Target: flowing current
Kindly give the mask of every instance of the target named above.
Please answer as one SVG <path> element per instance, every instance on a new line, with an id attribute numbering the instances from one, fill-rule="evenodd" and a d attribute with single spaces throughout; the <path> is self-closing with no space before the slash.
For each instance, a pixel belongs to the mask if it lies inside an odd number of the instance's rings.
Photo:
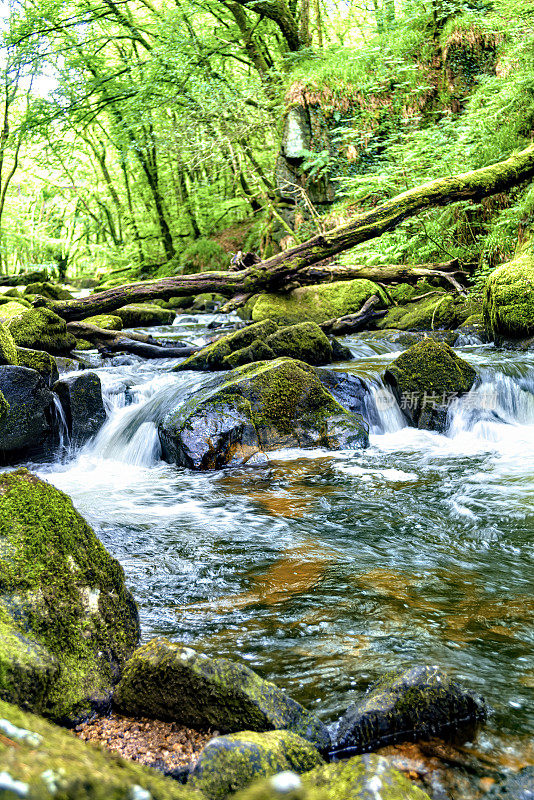
<path id="1" fill-rule="evenodd" d="M 485 696 L 494 710 L 491 726 L 518 743 L 534 730 L 534 564 L 532 538 L 534 527 L 534 354 L 503 353 L 488 345 L 469 343 L 457 350 L 483 376 L 479 386 L 450 406 L 447 436 L 406 427 L 403 415 L 379 379 L 386 366 L 403 348 L 385 335 L 363 334 L 345 339 L 357 358 L 336 368 L 358 374 L 370 382 L 371 447 L 363 452 L 293 451 L 273 454 L 270 468 L 197 473 L 162 463 L 156 425 L 165 413 L 210 379 L 205 373 L 169 373 L 172 363 L 120 358 L 94 366 L 102 381 L 109 421 L 81 452 L 65 454 L 59 462 L 37 467 L 41 475 L 66 492 L 125 569 L 128 584 L 139 604 L 144 640 L 160 634 L 211 655 L 242 659 L 330 722 L 372 681 L 392 667 L 436 662 Z M 157 335 L 201 342 L 212 316 L 181 318 L 174 327 L 157 329 Z"/>

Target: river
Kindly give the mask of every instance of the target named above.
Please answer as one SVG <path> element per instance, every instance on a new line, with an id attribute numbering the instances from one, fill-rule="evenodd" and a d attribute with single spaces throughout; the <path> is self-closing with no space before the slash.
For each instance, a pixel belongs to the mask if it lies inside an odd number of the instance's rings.
<path id="1" fill-rule="evenodd" d="M 61 461 L 34 467 L 39 474 L 66 492 L 122 565 L 140 610 L 143 640 L 161 634 L 211 655 L 241 659 L 330 722 L 372 681 L 392 667 L 436 662 L 486 698 L 493 710 L 490 727 L 517 744 L 534 731 L 534 581 L 532 533 L 534 529 L 534 354 L 502 351 L 468 341 L 457 350 L 483 376 L 480 386 L 451 406 L 449 432 L 445 435 L 408 428 L 378 377 L 402 349 L 391 337 L 369 333 L 344 338 L 357 358 L 339 367 L 373 380 L 375 420 L 369 450 L 353 452 L 287 451 L 274 454 L 270 468 L 197 473 L 161 463 L 155 422 L 166 407 L 210 378 L 203 373 L 168 373 L 173 362 L 117 358 L 96 369 L 101 378 L 109 417 L 97 438 L 77 454 L 64 450 Z M 219 316 L 180 317 L 172 328 L 149 329 L 153 335 L 202 343 L 208 325 Z"/>

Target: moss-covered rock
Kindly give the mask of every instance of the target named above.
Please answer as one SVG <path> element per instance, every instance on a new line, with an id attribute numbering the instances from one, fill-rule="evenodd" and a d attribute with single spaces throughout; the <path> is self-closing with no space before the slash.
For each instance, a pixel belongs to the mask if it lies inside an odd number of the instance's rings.
<path id="1" fill-rule="evenodd" d="M 230 369 L 260 361 L 265 361 L 274 360 L 276 356 L 274 352 L 267 343 L 257 338 L 252 344 L 235 351 L 224 357 L 222 363 L 223 368 Z"/>
<path id="2" fill-rule="evenodd" d="M 75 347 L 76 341 L 75 337 L 67 331 L 66 324 L 64 320 L 49 309 L 42 307 L 24 311 L 22 315 L 14 317 L 8 324 L 10 332 L 16 344 L 20 347 L 38 350 L 44 350 L 52 354 L 66 354 Z M 0 306 L 0 315 L 3 310 Z"/>
<path id="3" fill-rule="evenodd" d="M 365 753 L 386 745 L 436 736 L 443 738 L 469 738 L 486 716 L 486 708 L 483 700 L 457 683 L 437 666 L 421 666 L 405 670 L 399 669 L 387 674 L 371 686 L 365 696 L 356 704 L 350 707 L 338 723 L 335 740 L 334 751 L 338 755 L 350 753 Z"/>
<path id="4" fill-rule="evenodd" d="M 253 345 L 257 341 L 263 342 L 277 330 L 277 325 L 268 319 L 259 323 L 245 327 L 219 339 L 203 348 L 175 367 L 175 371 L 192 370 L 198 370 L 203 371 L 227 369 L 231 368 L 230 364 L 225 363 L 225 359 L 233 353 Z"/>
<path id="5" fill-rule="evenodd" d="M 324 763 L 318 751 L 308 742 L 291 732 L 278 730 L 267 733 L 258 733 L 246 731 L 213 739 L 205 746 L 187 785 L 199 790 L 210 800 L 223 800 L 236 791 L 247 786 L 257 779 L 290 770 L 296 773 L 305 773 Z"/>
<path id="6" fill-rule="evenodd" d="M 137 800 L 201 800 L 201 796 L 153 770 L 124 760 L 118 756 L 85 743 L 71 733 L 48 722 L 41 718 L 0 700 L 0 796 L 9 800 L 19 797 L 35 800 Z"/>
<path id="7" fill-rule="evenodd" d="M 476 372 L 468 363 L 455 354 L 447 344 L 426 338 L 401 354 L 387 369 L 384 375 L 384 380 L 391 388 L 401 408 L 412 425 L 423 429 L 444 431 L 446 423 L 447 409 L 453 399 L 470 391 L 476 379 Z"/>
<path id="8" fill-rule="evenodd" d="M 415 299 L 431 292 L 441 291 L 437 287 L 432 285 L 424 279 L 415 284 L 401 283 L 388 285 L 387 292 L 392 299 L 397 303 L 401 305 L 411 302 Z"/>
<path id="9" fill-rule="evenodd" d="M 270 319 L 281 325 L 290 325 L 305 321 L 311 321 L 319 323 L 348 314 L 357 312 L 372 295 L 376 294 L 383 297 L 379 285 L 367 280 L 357 279 L 350 281 L 340 281 L 297 288 L 285 295 L 271 294 L 260 295 L 252 308 L 252 320 L 257 321 Z"/>
<path id="10" fill-rule="evenodd" d="M 114 311 L 114 316 L 121 318 L 124 328 L 159 326 L 172 324 L 175 317 L 174 311 L 167 309 L 148 303 L 144 304 L 140 303 L 127 305 Z"/>
<path id="11" fill-rule="evenodd" d="M 74 349 L 80 351 L 86 351 L 96 349 L 95 344 L 85 339 L 77 338 L 76 340 Z"/>
<path id="12" fill-rule="evenodd" d="M 16 348 L 18 363 L 20 365 L 36 371 L 45 379 L 46 383 L 50 386 L 59 378 L 59 374 L 57 364 L 55 358 L 45 351 L 18 347 Z"/>
<path id="13" fill-rule="evenodd" d="M 6 305 L 12 302 L 14 297 L 16 298 L 16 303 L 23 306 L 27 308 L 33 308 L 32 304 L 29 300 L 19 295 L 8 296 L 3 294 L 0 298 L 0 305 Z"/>
<path id="14" fill-rule="evenodd" d="M 218 468 L 228 464 L 239 465 L 265 451 L 271 451 L 286 447 L 325 447 L 331 449 L 352 449 L 368 446 L 368 429 L 360 416 L 347 412 L 321 384 L 316 369 L 302 362 L 285 358 L 280 358 L 270 362 L 260 362 L 235 369 L 224 378 L 214 379 L 213 383 L 196 394 L 186 403 L 166 415 L 159 425 L 159 434 L 164 456 L 168 461 L 195 469 L 207 469 Z M 245 445 L 245 455 L 240 454 Z"/>
<path id="15" fill-rule="evenodd" d="M 295 358 L 315 366 L 331 363 L 333 356 L 333 351 L 331 343 L 316 323 L 312 322 L 304 322 L 299 324 L 283 328 L 267 338 L 266 343 L 273 351 L 276 356 Z"/>
<path id="16" fill-rule="evenodd" d="M 123 320 L 118 316 L 107 314 L 102 314 L 89 317 L 83 320 L 83 322 L 99 327 L 106 330 L 121 331 L 123 327 Z"/>
<path id="17" fill-rule="evenodd" d="M 287 729 L 310 741 L 321 751 L 330 748 L 330 739 L 326 726 L 274 684 L 264 680 L 248 667 L 222 658 L 210 658 L 182 645 L 172 643 L 164 639 L 154 639 L 134 653 L 115 692 L 114 702 L 121 711 L 132 716 L 145 715 L 161 719 L 169 719 L 197 727 L 215 727 L 222 732 L 232 732 L 245 730 L 260 731 Z"/>
<path id="18" fill-rule="evenodd" d="M 92 702 L 106 700 L 124 665 L 138 641 L 139 625 L 134 601 L 125 587 L 123 569 L 108 553 L 66 495 L 24 469 L 0 476 L 0 622 L 4 634 L 0 639 L 0 698 L 53 718 L 75 717 L 88 711 Z"/>
<path id="19" fill-rule="evenodd" d="M 239 307 L 235 312 L 242 320 L 248 321 L 252 319 L 252 312 L 255 305 L 258 300 L 262 295 L 259 294 L 255 294 L 246 301 L 243 306 Z"/>
<path id="20" fill-rule="evenodd" d="M 190 309 L 195 312 L 214 312 L 223 304 L 227 301 L 227 298 L 219 294 L 213 293 L 203 293 L 195 297 L 190 307 Z"/>
<path id="21" fill-rule="evenodd" d="M 23 316 L 28 310 L 28 306 L 17 301 L 14 300 L 0 305 L 0 321 L 8 325 L 15 318 Z"/>
<path id="22" fill-rule="evenodd" d="M 416 331 L 440 329 L 451 329 L 456 327 L 459 317 L 454 297 L 448 294 L 433 296 L 411 303 L 391 308 L 377 325 L 378 329 L 385 329 L 412 330 Z"/>
<path id="23" fill-rule="evenodd" d="M 62 286 L 48 282 L 37 282 L 28 284 L 25 289 L 24 294 L 27 295 L 39 295 L 51 300 L 69 300 L 73 299 L 73 295 Z"/>
<path id="24" fill-rule="evenodd" d="M 0 424 L 4 422 L 8 415 L 10 408 L 9 404 L 4 395 L 0 390 Z"/>
<path id="25" fill-rule="evenodd" d="M 11 334 L 5 324 L 0 323 L 0 365 L 10 364 L 11 365 L 17 365 L 19 362 L 16 345 Z"/>
<path id="26" fill-rule="evenodd" d="M 373 754 L 355 757 L 345 762 L 330 764 L 316 768 L 300 776 L 291 772 L 286 772 L 264 781 L 258 781 L 247 789 L 235 795 L 235 800 L 310 800 L 429 800 L 428 795 L 409 781 L 405 776 L 389 766 L 387 760 L 379 756 Z"/>
<path id="27" fill-rule="evenodd" d="M 526 338 L 534 335 L 534 254 L 530 242 L 513 260 L 497 268 L 489 277 L 486 283 L 483 305 L 483 313 L 486 326 L 493 337 L 499 338 Z"/>

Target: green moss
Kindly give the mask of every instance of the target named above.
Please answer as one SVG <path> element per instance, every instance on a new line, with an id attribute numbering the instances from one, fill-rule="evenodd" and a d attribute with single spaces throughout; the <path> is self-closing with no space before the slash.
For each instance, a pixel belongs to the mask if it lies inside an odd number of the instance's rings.
<path id="1" fill-rule="evenodd" d="M 423 280 L 416 284 L 401 283 L 387 286 L 387 291 L 393 300 L 401 305 L 403 305 L 426 293 L 440 291 L 437 287 L 430 284 L 427 281 Z"/>
<path id="2" fill-rule="evenodd" d="M 275 323 L 269 320 L 265 320 L 232 333 L 219 339 L 188 358 L 173 369 L 177 371 L 190 370 L 210 370 L 227 369 L 231 366 L 224 360 L 232 353 L 252 345 L 255 340 L 263 341 L 278 329 Z"/>
<path id="3" fill-rule="evenodd" d="M 13 297 L 17 297 L 16 302 L 21 305 L 27 308 L 33 308 L 32 304 L 26 299 L 21 296 L 17 295 L 12 296 L 2 295 L 0 298 L 0 305 L 6 305 L 9 303 L 13 302 Z"/>
<path id="4" fill-rule="evenodd" d="M 259 361 L 268 361 L 275 358 L 275 353 L 266 343 L 260 340 L 256 340 L 247 347 L 244 347 L 225 356 L 222 360 L 222 367 L 228 369 L 233 369 L 237 367 Z"/>
<path id="5" fill-rule="evenodd" d="M 86 318 L 83 322 L 108 330 L 118 331 L 122 330 L 123 324 L 122 319 L 117 316 L 106 314 L 102 314 Z"/>
<path id="6" fill-rule="evenodd" d="M 125 588 L 122 568 L 108 553 L 66 495 L 22 469 L 0 476 L 0 603 L 14 635 L 24 634 L 58 660 L 60 667 L 58 676 L 41 706 L 32 705 L 32 697 L 27 700 L 32 709 L 57 718 L 86 708 L 89 697 L 105 697 L 137 641 L 138 623 L 133 600 Z M 21 702 L 18 690 L 9 679 L 17 662 L 17 653 L 2 651 L 0 697 Z"/>
<path id="7" fill-rule="evenodd" d="M 17 301 L 11 301 L 0 306 L 0 320 L 7 324 L 9 324 L 11 320 L 24 315 L 28 311 L 28 306 Z"/>
<path id="8" fill-rule="evenodd" d="M 323 365 L 332 362 L 332 347 L 327 337 L 315 322 L 304 322 L 293 326 L 285 327 L 268 337 L 266 344 L 274 351 L 275 355 L 298 359 L 312 365 Z"/>
<path id="9" fill-rule="evenodd" d="M 341 281 L 298 288 L 285 295 L 269 294 L 260 295 L 252 310 L 252 319 L 256 321 L 271 319 L 281 325 L 290 325 L 309 320 L 318 323 L 359 311 L 365 301 L 374 294 L 383 295 L 379 285 L 367 280 L 358 279 L 350 281 Z"/>
<path id="10" fill-rule="evenodd" d="M 52 300 L 69 300 L 73 299 L 73 295 L 69 291 L 58 285 L 50 282 L 42 282 L 28 284 L 24 292 L 25 295 L 39 295 Z"/>
<path id="11" fill-rule="evenodd" d="M 115 311 L 113 315 L 121 318 L 124 328 L 141 327 L 159 325 L 171 325 L 175 317 L 175 313 L 171 310 L 162 308 L 156 305 L 139 303 L 140 304 L 129 304 Z"/>
<path id="12" fill-rule="evenodd" d="M 4 323 L 0 323 L 0 365 L 17 365 L 19 361 L 17 353 L 17 348 L 9 330 Z"/>
<path id="13" fill-rule="evenodd" d="M 73 349 L 80 351 L 86 351 L 95 349 L 96 346 L 88 340 L 77 338 L 76 341 L 75 348 Z"/>
<path id="14" fill-rule="evenodd" d="M 492 273 L 487 281 L 484 295 L 483 308 L 484 320 L 488 330 L 493 337 L 524 338 L 534 335 L 534 255 L 530 242 L 514 259 L 498 268 Z"/>
<path id="15" fill-rule="evenodd" d="M 0 424 L 6 419 L 10 409 L 10 406 L 2 392 L 0 390 Z"/>
<path id="16" fill-rule="evenodd" d="M 85 743 L 70 732 L 51 724 L 32 714 L 26 713 L 7 703 L 0 701 L 0 718 L 7 720 L 23 733 L 17 740 L 4 735 L 0 739 L 0 762 L 3 771 L 13 779 L 27 785 L 26 800 L 50 800 L 51 796 L 63 800 L 135 800 L 136 796 L 143 796 L 152 800 L 192 800 L 196 797 L 201 800 L 201 796 L 153 770 L 124 760 L 118 756 Z M 142 789 L 148 794 L 140 795 Z M 6 797 L 12 797 L 11 793 L 7 792 Z"/>
<path id="17" fill-rule="evenodd" d="M 286 800 L 369 800 L 374 797 L 383 800 L 429 800 L 428 795 L 399 772 L 392 768 L 386 759 L 375 754 L 356 757 L 344 762 L 330 764 L 316 768 L 300 776 L 299 780 L 292 779 L 291 783 L 295 788 L 288 791 L 283 790 L 287 780 L 274 779 L 257 782 L 248 789 L 235 795 L 235 800 L 277 800 L 283 797 Z"/>
<path id="18" fill-rule="evenodd" d="M 251 784 L 255 779 L 290 770 L 299 773 L 307 772 L 324 763 L 317 750 L 308 742 L 291 732 L 278 730 L 267 733 L 258 733 L 246 731 L 214 739 L 208 742 L 201 755 L 188 784 L 199 790 L 210 800 L 223 800 L 230 794 Z"/>
<path id="19" fill-rule="evenodd" d="M 55 358 L 45 351 L 16 347 L 17 352 L 18 364 L 37 371 L 50 383 L 54 382 L 59 376 L 58 370 Z"/>
<path id="20" fill-rule="evenodd" d="M 23 314 L 12 319 L 9 323 L 9 329 L 16 344 L 20 347 L 44 350 L 52 354 L 64 354 L 73 349 L 76 341 L 74 336 L 67 331 L 65 321 L 48 308 L 36 308 L 31 310 L 25 310 Z"/>
<path id="21" fill-rule="evenodd" d="M 412 303 L 390 309 L 384 318 L 379 322 L 377 327 L 381 329 L 418 330 L 450 329 L 456 327 L 459 316 L 454 297 L 448 294 L 444 294 L 440 296 L 434 296 Z"/>

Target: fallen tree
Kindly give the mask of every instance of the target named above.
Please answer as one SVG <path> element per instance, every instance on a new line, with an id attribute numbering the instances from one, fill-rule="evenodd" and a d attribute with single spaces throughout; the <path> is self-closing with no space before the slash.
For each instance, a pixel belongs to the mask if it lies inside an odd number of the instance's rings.
<path id="1" fill-rule="evenodd" d="M 449 270 L 429 270 L 428 266 L 350 267 L 335 266 L 321 269 L 327 270 L 327 277 L 319 277 L 308 270 L 314 265 L 391 230 L 407 218 L 428 209 L 464 200 L 476 200 L 508 190 L 534 176 L 534 144 L 521 152 L 514 154 L 504 161 L 473 171 L 450 177 L 438 179 L 409 190 L 379 205 L 373 210 L 356 215 L 348 222 L 244 270 L 233 272 L 208 272 L 189 275 L 183 275 L 114 288 L 88 297 L 69 301 L 50 301 L 40 297 L 35 301 L 35 305 L 46 305 L 67 320 L 77 320 L 92 315 L 106 313 L 130 303 L 210 292 L 218 293 L 228 297 L 262 291 L 279 291 L 301 281 L 344 280 L 373 275 L 373 279 L 381 282 L 408 281 L 423 277 L 440 277 L 454 283 L 456 279 Z"/>
<path id="2" fill-rule="evenodd" d="M 186 357 L 198 351 L 198 347 L 168 343 L 164 343 L 155 339 L 149 335 L 130 332 L 126 335 L 121 332 L 104 329 L 89 323 L 79 322 L 69 322 L 66 329 L 77 338 L 84 339 L 95 345 L 100 351 L 108 353 L 115 352 L 123 352 L 149 358 L 169 358 Z"/>

